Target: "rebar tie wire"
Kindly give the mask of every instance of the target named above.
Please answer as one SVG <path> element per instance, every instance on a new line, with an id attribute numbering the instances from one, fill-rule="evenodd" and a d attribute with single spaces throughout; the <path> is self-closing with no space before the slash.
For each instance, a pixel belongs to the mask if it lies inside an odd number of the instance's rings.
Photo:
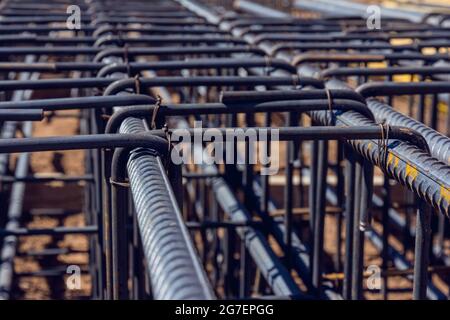
<path id="1" fill-rule="evenodd" d="M 140 90 L 141 86 L 140 78 L 139 74 L 136 74 L 134 78 L 135 88 L 135 92 L 136 94 L 140 94 L 141 88 Z M 128 62 L 127 65 L 126 63 L 127 67 L 128 73 L 130 72 L 129 70 L 130 66 Z M 131 75 L 129 74 L 128 74 L 129 76 Z"/>
<path id="2" fill-rule="evenodd" d="M 273 67 L 272 69 L 272 57 L 265 55 L 267 56 L 264 56 L 266 66 L 265 67 L 265 73 L 268 77 L 270 74 L 274 69 Z"/>
<path id="3" fill-rule="evenodd" d="M 333 111 L 333 101 L 330 89 L 329 88 L 325 88 L 325 92 L 327 96 L 329 110 L 330 116 L 330 125 L 335 125 L 335 117 Z"/>
<path id="4" fill-rule="evenodd" d="M 123 55 L 124 63 L 126 67 L 126 71 L 129 77 L 131 77 L 131 69 L 129 57 L 129 44 L 127 43 L 126 42 L 123 46 L 124 52 L 123 50 Z M 121 37 L 119 34 L 119 39 L 121 39 Z"/>
<path id="5" fill-rule="evenodd" d="M 159 95 L 157 95 L 155 104 L 155 108 L 153 110 L 151 120 L 151 129 L 153 129 L 153 130 L 157 128 L 156 122 L 159 110 L 163 100 L 161 96 Z"/>
<path id="6" fill-rule="evenodd" d="M 298 74 L 294 74 L 293 76 L 292 74 L 292 80 L 293 84 L 292 84 L 295 89 L 298 89 L 299 87 L 300 78 Z"/>
<path id="7" fill-rule="evenodd" d="M 130 186 L 129 180 L 127 179 L 126 179 L 123 181 L 116 181 L 111 178 L 113 177 L 110 177 L 109 180 L 110 184 L 113 185 L 119 186 L 125 188 L 129 188 Z"/>
<path id="8" fill-rule="evenodd" d="M 152 130 L 158 129 L 157 128 L 157 123 L 156 125 L 159 110 L 163 101 L 163 99 L 160 95 L 156 95 L 156 97 L 155 108 L 153 109 L 150 126 Z M 171 132 L 169 131 L 167 123 L 165 123 L 162 128 L 162 130 L 168 142 L 168 153 L 170 153 L 171 145 Z"/>
<path id="9" fill-rule="evenodd" d="M 384 122 L 379 124 L 381 131 L 381 138 L 379 141 L 379 166 L 384 173 L 387 174 L 386 166 L 388 154 L 388 146 L 389 134 L 390 126 Z"/>

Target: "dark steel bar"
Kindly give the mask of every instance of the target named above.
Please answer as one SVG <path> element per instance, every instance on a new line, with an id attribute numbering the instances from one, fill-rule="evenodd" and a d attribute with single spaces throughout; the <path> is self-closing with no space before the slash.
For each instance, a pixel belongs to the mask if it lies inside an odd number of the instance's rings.
<path id="1" fill-rule="evenodd" d="M 89 182 L 93 182 L 93 176 L 91 175 L 74 176 L 54 175 L 31 175 L 22 177 L 6 176 L 0 176 L 0 182 L 3 183 L 26 182 L 29 183 L 44 183 L 56 181 L 61 181 L 65 183 L 78 183 L 84 181 Z"/>
<path id="2" fill-rule="evenodd" d="M 225 91 L 221 93 L 221 102 L 228 105 L 243 103 L 257 103 L 290 100 L 301 100 L 326 99 L 328 98 L 326 90 L 322 89 L 310 89 L 308 90 L 281 90 L 259 91 Z M 365 103 L 365 98 L 352 90 L 346 89 L 328 89 L 329 93 L 333 99 L 351 100 L 359 102 Z"/>
<path id="3" fill-rule="evenodd" d="M 102 77 L 112 74 L 115 72 L 127 72 L 129 71 L 134 74 L 146 70 L 167 70 L 194 69 L 228 68 L 269 67 L 284 70 L 295 75 L 296 69 L 284 61 L 279 59 L 272 59 L 269 61 L 263 58 L 255 57 L 253 58 L 242 58 L 238 59 L 234 58 L 215 58 L 195 59 L 175 61 L 161 61 L 141 63 L 137 62 L 132 62 L 128 65 L 124 64 L 113 64 L 107 65 L 101 70 L 99 72 L 97 76 Z"/>
<path id="4" fill-rule="evenodd" d="M 434 82 L 412 82 L 408 83 L 390 82 L 373 82 L 364 84 L 357 88 L 356 91 L 366 98 L 376 96 L 390 96 L 394 95 L 399 96 L 399 95 L 418 94 L 424 95 L 425 94 L 431 94 L 446 93 L 450 92 L 450 82 L 442 81 L 438 81 Z"/>
<path id="5" fill-rule="evenodd" d="M 360 75 L 369 76 L 394 75 L 403 75 L 410 74 L 425 75 L 448 74 L 450 73 L 450 67 L 430 66 L 425 66 L 421 67 L 400 67 L 378 68 L 364 68 L 348 67 L 332 68 L 324 70 L 320 73 L 322 78 L 336 77 L 351 76 L 356 76 Z"/>
<path id="6" fill-rule="evenodd" d="M 157 86 L 168 87 L 187 86 L 191 87 L 196 86 L 222 86 L 263 85 L 269 86 L 284 85 L 290 85 L 295 86 L 299 85 L 306 86 L 323 87 L 322 82 L 311 78 L 305 78 L 296 76 L 286 77 L 251 76 L 245 77 L 233 76 L 211 77 L 200 77 L 202 76 L 192 78 L 178 77 L 139 78 L 140 89 L 142 90 Z M 127 79 L 118 80 L 107 87 L 103 95 L 113 95 L 126 89 L 135 88 L 136 86 L 136 80 L 131 78 Z"/>
<path id="7" fill-rule="evenodd" d="M 118 56 L 123 57 L 125 54 L 125 49 L 121 48 L 107 49 L 103 48 L 75 46 L 34 47 L 18 47 L 0 48 L 0 57 L 27 55 L 47 55 L 68 56 L 79 55 L 96 56 L 93 60 L 95 62 L 101 61 L 104 57 Z M 250 53 L 259 55 L 263 55 L 265 53 L 260 49 L 246 45 L 244 46 L 232 46 L 228 47 L 216 46 L 183 46 L 174 46 L 151 48 L 130 48 L 127 54 L 131 57 L 153 55 L 162 56 L 160 55 L 203 54 L 221 54 L 244 53 Z"/>
<path id="8" fill-rule="evenodd" d="M 344 274 L 343 289 L 343 297 L 348 300 L 351 299 L 352 277 L 352 258 L 353 246 L 352 235 L 353 231 L 355 200 L 355 193 L 354 193 L 356 181 L 356 167 L 355 156 L 351 150 L 347 145 L 344 149 L 346 161 L 346 178 L 345 182 L 346 186 L 345 211 L 344 215 L 346 223 L 345 240 Z"/>
<path id="9" fill-rule="evenodd" d="M 44 151 L 67 150 L 94 149 L 99 148 L 128 148 L 149 147 L 163 155 L 167 152 L 168 148 L 167 141 L 163 138 L 150 134 L 145 133 L 141 134 L 99 134 L 71 136 L 51 137 L 12 139 L 0 139 L 0 153 L 36 152 Z"/>
<path id="10" fill-rule="evenodd" d="M 124 57 L 126 51 L 126 55 L 130 58 L 134 58 L 138 56 L 144 56 L 153 55 L 157 56 L 180 55 L 225 55 L 237 53 L 244 53 L 253 54 L 261 56 L 264 55 L 264 51 L 258 48 L 246 45 L 247 46 L 232 46 L 228 47 L 218 46 L 172 46 L 152 48 L 131 48 L 127 51 L 123 48 L 104 49 L 100 51 L 100 49 L 95 49 L 97 54 L 94 59 L 94 62 L 100 61 L 107 57 Z M 61 48 L 60 51 L 65 52 L 64 48 Z M 0 49 L 0 57 L 2 54 L 1 47 Z M 18 48 L 15 51 L 21 52 Z M 89 47 L 91 53 L 93 49 Z M 13 52 L 13 54 L 17 54 L 17 52 Z M 51 54 L 55 53 L 50 52 Z M 28 55 L 28 51 L 26 51 Z"/>
<path id="11" fill-rule="evenodd" d="M 328 157 L 328 143 L 325 141 L 320 141 L 318 145 L 317 165 L 318 164 L 317 170 L 316 197 L 311 201 L 315 201 L 314 210 L 314 226 L 313 233 L 314 241 L 313 252 L 312 277 L 313 285 L 317 288 L 319 296 L 322 292 L 322 273 L 323 267 L 324 245 L 324 233 L 325 211 L 326 202 L 325 193 L 327 181 Z"/>
<path id="12" fill-rule="evenodd" d="M 130 95 L 128 96 L 102 96 L 84 97 L 70 98 L 48 99 L 39 99 L 27 101 L 14 101 L 0 102 L 0 110 L 7 109 L 5 110 L 14 109 L 35 109 L 49 111 L 79 109 L 85 109 L 110 108 L 118 106 L 139 105 L 146 105 L 153 104 L 157 101 L 150 96 L 142 95 Z"/>
<path id="13" fill-rule="evenodd" d="M 346 140 L 356 140 L 381 139 L 384 135 L 379 126 L 369 125 L 367 126 L 337 126 L 333 127 L 325 126 L 303 127 L 287 127 L 267 128 L 263 127 L 247 128 L 213 128 L 217 133 L 224 134 L 239 134 L 244 133 L 248 130 L 255 130 L 257 133 L 262 132 L 266 132 L 270 135 L 273 131 L 278 133 L 278 137 L 280 141 L 286 141 L 294 139 L 307 140 L 335 140 L 339 139 Z M 429 153 L 429 148 L 425 140 L 420 134 L 409 128 L 389 126 L 389 137 L 407 142 L 425 153 Z M 194 132 L 203 133 L 211 128 L 183 128 L 181 129 L 168 129 L 169 134 L 177 133 L 179 134 L 185 132 L 193 136 Z M 164 130 L 153 130 L 149 131 L 156 136 L 165 136 Z M 0 152 L 2 146 L 0 142 Z"/>
<path id="14" fill-rule="evenodd" d="M 42 109 L 26 110 L 4 109 L 0 109 L 0 121 L 40 121 L 44 119 L 44 114 Z"/>
<path id="15" fill-rule="evenodd" d="M 368 62 L 373 62 L 413 60 L 420 60 L 428 62 L 436 62 L 440 60 L 444 60 L 448 61 L 450 58 L 448 55 L 442 54 L 424 55 L 420 53 L 408 53 L 382 53 L 384 54 L 368 53 L 363 54 L 355 53 L 341 53 L 325 54 L 321 53 L 313 54 L 301 54 L 296 56 L 291 60 L 291 64 L 298 66 L 311 62 L 340 62 L 345 63 Z"/>
<path id="16" fill-rule="evenodd" d="M 413 298 L 416 300 L 422 300 L 426 299 L 427 293 L 428 266 L 429 264 L 429 254 L 431 247 L 431 212 L 425 203 L 420 200 L 417 215 L 415 254 L 414 265 L 414 277 Z"/>
<path id="17" fill-rule="evenodd" d="M 95 226 L 85 226 L 83 227 L 57 227 L 49 228 L 29 229 L 25 228 L 11 229 L 0 229 L 0 236 L 25 236 L 48 235 L 54 235 L 77 234 L 94 234 L 98 232 L 98 228 Z"/>
<path id="18" fill-rule="evenodd" d="M 329 104 L 327 100 L 287 100 L 285 101 L 277 101 L 257 103 L 252 102 L 227 105 L 222 103 L 188 104 L 176 104 L 172 105 L 164 104 L 158 108 L 158 115 L 162 117 L 165 116 L 212 114 L 232 114 L 243 113 L 266 112 L 283 112 L 287 111 L 299 113 L 314 110 L 329 110 Z M 140 106 L 132 106 L 119 110 L 112 115 L 106 127 L 106 132 L 111 133 L 116 132 L 122 121 L 128 117 L 144 117 L 152 114 L 155 109 L 155 105 L 144 105 Z M 343 100 L 337 99 L 332 101 L 334 110 L 353 110 L 359 113 L 372 117 L 371 113 L 363 103 L 350 100 Z M 0 108 L 2 107 L 2 103 L 0 103 Z"/>

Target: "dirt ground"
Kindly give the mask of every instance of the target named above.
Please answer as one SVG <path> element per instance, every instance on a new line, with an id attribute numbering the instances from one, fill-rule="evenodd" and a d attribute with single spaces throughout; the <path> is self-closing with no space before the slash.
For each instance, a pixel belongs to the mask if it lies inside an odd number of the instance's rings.
<path id="1" fill-rule="evenodd" d="M 88 241 L 87 236 L 79 235 L 68 235 L 64 236 L 41 236 L 21 237 L 18 249 L 18 255 L 15 259 L 15 272 L 19 274 L 15 279 L 15 287 L 13 291 L 16 299 L 81 299 L 89 297 L 90 291 L 90 276 L 82 274 L 81 279 L 81 290 L 69 290 L 65 283 L 67 278 L 66 267 L 70 265 L 77 265 L 82 268 L 88 263 Z M 59 226 L 84 226 L 83 203 L 83 184 L 52 182 L 44 184 L 27 184 L 25 200 L 25 227 L 40 228 Z M 61 173 L 68 175 L 84 175 L 83 151 L 66 151 L 64 152 L 44 152 L 32 154 L 30 164 L 30 173 L 38 174 Z M 35 137 L 78 134 L 79 128 L 79 120 L 74 117 L 55 117 L 50 122 L 46 121 L 34 124 L 33 133 Z M 45 256 L 35 255 L 27 257 L 26 253 L 41 251 L 45 249 L 61 249 L 60 254 Z M 59 270 L 61 265 L 65 266 L 58 274 L 46 277 L 33 276 L 33 272 L 45 270 Z M 69 215 L 61 215 L 49 214 L 53 211 L 47 209 L 62 209 L 69 211 Z M 58 114 L 77 115 L 72 110 Z"/>

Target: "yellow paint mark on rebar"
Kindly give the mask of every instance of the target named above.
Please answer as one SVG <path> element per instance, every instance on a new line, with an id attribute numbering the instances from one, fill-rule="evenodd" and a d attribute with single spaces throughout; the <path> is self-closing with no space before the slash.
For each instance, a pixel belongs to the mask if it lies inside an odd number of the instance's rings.
<path id="1" fill-rule="evenodd" d="M 444 200 L 448 203 L 446 204 L 450 204 L 450 189 L 444 186 L 441 186 L 440 189 L 440 194 L 439 205 L 443 199 Z"/>
<path id="2" fill-rule="evenodd" d="M 392 153 L 390 153 L 388 154 L 387 165 L 390 165 L 393 160 L 393 156 Z"/>
<path id="3" fill-rule="evenodd" d="M 407 163 L 406 166 L 406 170 L 405 168 L 406 174 L 406 178 L 411 177 L 411 182 L 415 180 L 418 174 L 418 170 L 413 166 Z"/>
<path id="4" fill-rule="evenodd" d="M 394 168 L 398 168 L 397 167 L 399 163 L 399 158 L 394 155 L 391 153 L 389 153 L 388 156 L 387 164 L 390 165 L 392 162 L 394 166 Z"/>

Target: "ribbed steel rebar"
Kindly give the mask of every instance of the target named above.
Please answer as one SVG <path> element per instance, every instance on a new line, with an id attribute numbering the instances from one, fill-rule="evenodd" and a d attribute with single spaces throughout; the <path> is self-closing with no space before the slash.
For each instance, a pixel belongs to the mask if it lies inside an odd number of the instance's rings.
<path id="1" fill-rule="evenodd" d="M 448 215 L 449 211 L 449 187 L 448 183 L 449 179 L 450 168 L 442 163 L 415 148 L 409 149 L 412 146 L 396 141 L 382 141 L 378 147 L 377 141 L 372 141 L 368 140 L 359 142 L 350 141 L 354 149 L 364 156 L 368 160 L 377 165 L 387 172 L 398 181 L 408 187 L 442 213 Z M 361 123 L 351 117 L 355 112 L 333 112 L 338 119 L 337 125 L 344 125 L 348 126 L 359 125 L 373 125 L 374 122 L 360 116 Z M 313 119 L 323 124 L 328 124 L 331 122 L 329 118 L 329 112 L 310 112 Z M 222 29 L 228 30 L 236 34 L 240 32 L 233 27 L 233 23 L 225 22 L 221 24 Z M 263 44 L 259 44 L 258 47 L 262 48 L 266 53 L 270 54 L 271 50 L 270 45 Z M 288 61 L 291 61 L 291 57 L 286 54 L 281 54 L 275 57 L 284 58 Z M 201 16 L 205 9 L 197 9 L 194 4 L 193 9 Z M 255 38 L 248 35 L 245 38 L 251 43 L 255 43 Z M 423 287 L 423 281 L 415 281 L 415 291 L 417 286 Z M 337 81 L 336 86 L 340 88 L 345 86 L 344 82 Z M 390 145 L 386 148 L 381 148 L 381 144 L 385 142 Z M 334 88 L 329 83 L 327 88 Z M 278 37 L 270 40 L 278 41 Z M 432 166 L 431 170 L 428 170 L 428 165 Z M 413 161 L 408 160 L 411 155 Z M 324 57 L 325 62 L 329 57 Z M 374 149 L 377 152 L 371 153 Z M 432 175 L 437 172 L 437 176 Z M 424 293 L 418 296 L 422 297 Z M 347 118 L 349 113 L 350 119 Z"/>
<path id="2" fill-rule="evenodd" d="M 384 169 L 389 175 L 416 193 L 416 195 L 426 201 L 437 210 L 446 216 L 450 216 L 450 166 L 447 165 L 408 143 L 401 142 L 396 140 L 389 140 L 386 155 L 384 150 L 379 144 L 380 141 L 370 140 L 349 141 L 355 149 L 368 160 Z M 361 125 L 373 125 L 373 123 L 366 118 L 356 113 L 350 111 L 336 117 L 337 119 L 336 125 L 344 125 L 348 126 Z M 320 123 L 329 123 L 330 120 L 329 113 L 317 112 L 310 112 L 311 118 Z"/>
<path id="3" fill-rule="evenodd" d="M 352 144 L 357 150 L 361 154 L 373 163 L 385 170 L 395 179 L 410 189 L 436 209 L 447 216 L 449 216 L 450 203 L 450 167 L 445 164 L 449 161 L 442 162 L 448 151 L 445 150 L 448 138 L 444 137 L 441 139 L 439 134 L 432 134 L 434 130 L 430 129 L 425 130 L 426 126 L 422 124 L 419 126 L 415 125 L 414 129 L 423 134 L 427 141 L 433 157 L 406 143 L 390 141 L 388 150 L 387 161 L 380 162 L 380 156 L 384 153 L 379 147 L 378 141 L 353 141 Z M 375 123 L 360 115 L 350 111 L 336 116 L 338 120 L 337 125 L 372 125 Z M 329 113 L 318 111 L 309 113 L 313 119 L 321 123 L 326 124 L 330 122 Z M 328 89 L 349 89 L 348 85 L 341 81 L 336 79 L 331 79 L 325 84 Z M 300 69 L 304 74 L 310 76 L 314 74 L 318 75 L 317 69 L 309 67 Z M 367 103 L 377 119 L 381 117 L 374 114 L 378 112 L 372 99 Z M 389 107 L 390 106 L 384 106 L 391 109 L 390 114 L 397 114 L 396 119 L 405 119 L 405 116 Z M 409 127 L 407 122 L 397 120 L 395 124 Z M 394 124 L 392 121 L 388 124 Z"/>
<path id="4" fill-rule="evenodd" d="M 238 228 L 237 232 L 261 273 L 276 295 L 300 298 L 305 294 L 298 288 L 288 270 L 280 262 L 262 233 L 258 230 L 250 227 Z M 214 196 L 224 212 L 234 222 L 248 222 L 252 219 L 251 215 L 238 200 L 231 190 L 229 186 L 223 178 L 218 177 L 211 180 L 210 183 L 214 192 Z M 182 118 L 172 118 L 171 125 L 181 129 L 186 129 L 189 127 L 187 122 Z M 209 158 L 209 154 L 205 151 L 201 145 L 193 144 L 194 155 L 198 155 L 203 154 L 204 159 Z M 217 167 L 213 165 L 206 165 L 207 161 L 200 161 L 205 164 L 203 168 L 206 174 L 216 175 L 218 171 Z M 170 94 L 163 89 L 160 93 L 165 95 L 170 102 Z"/>
<path id="5" fill-rule="evenodd" d="M 391 107 L 383 103 L 376 99 L 368 99 L 367 104 L 378 122 L 383 122 L 390 125 L 396 125 L 408 127 L 420 133 L 426 140 L 430 148 L 431 155 L 447 164 L 450 164 L 450 138 L 436 131 L 420 122 L 409 117 L 395 110 Z"/>
<path id="6" fill-rule="evenodd" d="M 142 244 L 151 283 L 153 298 L 164 300 L 177 300 L 216 299 L 210 286 L 208 278 L 199 260 L 191 239 L 182 218 L 180 210 L 176 204 L 175 198 L 160 158 L 152 150 L 137 149 L 130 156 L 127 166 L 131 191 L 133 197 Z M 120 133 L 138 133 L 146 130 L 142 119 L 129 117 L 124 120 L 120 128 Z"/>
<path id="7" fill-rule="evenodd" d="M 249 227 L 237 228 L 237 232 L 244 242 L 257 266 L 271 287 L 275 294 L 282 296 L 303 296 L 303 294 L 297 286 L 286 268 L 281 264 L 261 231 Z M 212 189 L 219 204 L 226 214 L 230 217 L 231 221 L 238 222 L 244 222 L 253 220 L 250 214 L 238 200 L 226 182 L 222 177 L 212 177 L 210 183 Z M 219 170 L 213 165 L 204 165 L 203 169 L 206 174 L 217 175 Z M 203 157 L 209 156 L 205 150 Z"/>
<path id="8" fill-rule="evenodd" d="M 8 236 L 3 239 L 0 260 L 0 300 L 9 299 L 13 279 L 14 257 L 16 253 L 18 241 L 17 236 Z M 7 214 L 8 218 L 5 228 L 11 230 L 20 226 L 20 218 L 22 214 L 22 208 L 25 189 L 25 183 L 13 183 L 11 192 L 10 201 Z M 16 168 L 15 177 L 22 177 L 27 175 L 28 169 L 29 154 L 23 154 L 19 156 Z M 8 121 L 3 123 L 1 134 L 2 139 L 14 138 L 19 122 L 12 121 Z M 11 101 L 29 100 L 32 94 L 31 90 L 18 90 L 13 93 Z M 8 168 L 9 154 L 0 154 L 0 175 L 5 175 Z M 19 80 L 32 79 L 39 79 L 39 73 L 31 73 L 25 72 L 19 74 Z M 26 137 L 31 135 L 32 127 L 32 123 L 24 123 L 22 129 Z M 28 56 L 24 59 L 26 63 L 32 63 L 37 59 L 33 56 Z"/>
<path id="9" fill-rule="evenodd" d="M 0 300 L 5 300 L 10 298 L 14 269 L 14 258 L 16 254 L 18 241 L 17 236 L 12 235 L 4 237 L 3 245 L 0 256 Z M 5 229 L 8 230 L 14 230 L 20 227 L 20 219 L 22 215 L 23 205 L 23 200 L 25 193 L 26 182 L 15 182 L 12 186 L 10 202 L 7 213 L 8 220 Z M 28 173 L 28 164 L 30 156 L 28 153 L 24 153 L 19 156 L 15 172 L 15 177 L 20 178 L 26 176 Z M 23 129 L 26 136 L 31 136 L 32 126 L 31 122 L 26 122 Z"/>
<path id="10" fill-rule="evenodd" d="M 129 176 L 130 184 L 136 210 L 143 248 L 145 254 L 152 286 L 152 292 L 155 299 L 214 299 L 213 293 L 204 270 L 201 265 L 187 230 L 184 224 L 180 210 L 176 205 L 176 201 L 160 158 L 149 150 L 139 149 L 131 154 L 127 167 Z M 126 118 L 121 127 L 121 133 L 141 132 L 145 130 L 142 120 L 135 118 Z"/>

